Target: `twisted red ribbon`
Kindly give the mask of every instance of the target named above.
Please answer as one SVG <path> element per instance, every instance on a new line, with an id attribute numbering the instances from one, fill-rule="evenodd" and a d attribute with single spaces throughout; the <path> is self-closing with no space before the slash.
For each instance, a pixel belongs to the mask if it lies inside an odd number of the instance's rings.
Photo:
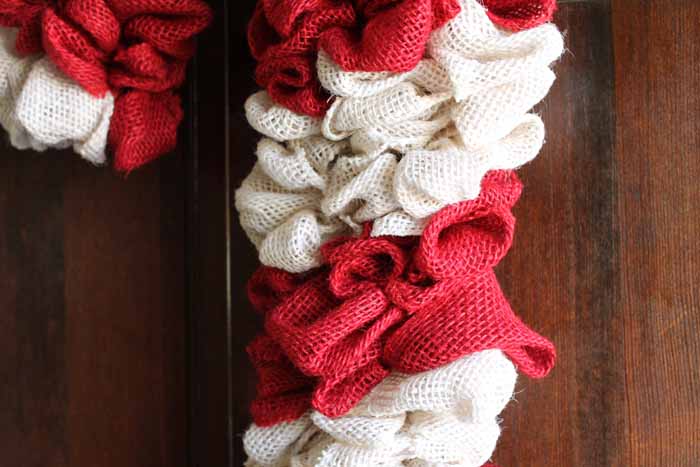
<path id="1" fill-rule="evenodd" d="M 510 211 L 521 193 L 521 185 L 514 172 L 492 172 L 485 177 L 479 198 L 447 207 L 434 216 L 421 237 L 389 237 L 342 239 L 329 243 L 322 248 L 326 266 L 307 274 L 295 275 L 262 266 L 250 281 L 249 292 L 252 303 L 265 317 L 265 332 L 250 345 L 249 352 L 259 376 L 258 396 L 251 409 L 256 423 L 263 426 L 296 419 L 311 406 L 329 417 L 341 416 L 353 407 L 392 370 L 414 373 L 430 370 L 472 353 L 490 349 L 502 349 L 522 372 L 532 377 L 543 377 L 552 369 L 556 353 L 551 342 L 531 330 L 515 316 L 499 287 L 493 268 L 505 255 L 512 242 L 515 220 Z"/>
<path id="2" fill-rule="evenodd" d="M 0 25 L 19 28 L 16 47 L 20 54 L 27 55 L 44 51 L 56 66 L 90 93 L 100 98 L 110 91 L 115 95 L 116 101 L 110 129 L 109 141 L 114 153 L 114 165 L 120 171 L 130 171 L 173 149 L 176 143 L 176 130 L 182 118 L 180 99 L 172 92 L 184 82 L 187 62 L 194 52 L 193 37 L 209 24 L 212 14 L 207 4 L 199 0 L 10 0 L 0 7 Z"/>

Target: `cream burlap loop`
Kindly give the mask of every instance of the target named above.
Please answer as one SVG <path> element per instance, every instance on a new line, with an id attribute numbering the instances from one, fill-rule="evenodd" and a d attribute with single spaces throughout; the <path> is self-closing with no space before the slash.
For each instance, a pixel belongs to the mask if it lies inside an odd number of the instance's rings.
<path id="1" fill-rule="evenodd" d="M 415 375 L 393 374 L 379 385 L 356 407 L 346 416 L 331 419 L 315 411 L 292 423 L 282 423 L 269 428 L 251 427 L 244 437 L 244 445 L 249 458 L 248 465 L 266 467 L 306 466 L 311 467 L 327 466 L 420 465 L 461 465 L 479 467 L 488 460 L 494 449 L 500 432 L 496 419 L 510 399 L 515 386 L 516 372 L 512 363 L 499 350 L 490 350 L 470 355 L 438 369 Z"/>
<path id="2" fill-rule="evenodd" d="M 461 0 L 462 12 L 442 28 L 435 31 L 428 44 L 427 57 L 413 70 L 402 74 L 349 72 L 343 70 L 322 52 L 318 57 L 317 69 L 321 83 L 336 98 L 323 122 L 323 135 L 335 140 L 351 137 L 370 144 L 353 144 L 355 151 L 380 150 L 404 150 L 426 144 L 452 120 L 461 134 L 464 144 L 471 149 L 490 143 L 509 134 L 525 114 L 547 94 L 554 77 L 548 66 L 563 52 L 563 39 L 555 26 L 549 24 L 517 33 L 505 31 L 495 26 L 488 17 L 482 5 L 476 0 Z M 425 125 L 426 121 L 443 123 L 423 132 L 420 139 L 416 139 L 415 124 Z"/>
<path id="3" fill-rule="evenodd" d="M 380 417 L 370 417 L 362 415 L 349 415 L 333 419 L 318 412 L 311 412 L 311 419 L 315 426 L 333 438 L 336 442 L 352 446 L 376 448 L 393 442 L 396 436 L 402 429 L 406 422 L 406 414 L 398 414 L 394 416 Z"/>
<path id="4" fill-rule="evenodd" d="M 424 462 L 428 465 L 459 465 L 480 467 L 489 460 L 496 446 L 500 433 L 500 427 L 495 419 L 478 423 L 462 420 L 452 415 L 420 412 L 410 414 L 409 435 L 411 442 L 411 449 L 406 460 Z"/>
<path id="5" fill-rule="evenodd" d="M 15 113 L 16 103 L 34 63 L 41 57 L 37 56 L 20 57 L 16 54 L 14 45 L 17 31 L 13 28 L 0 28 L 0 123 L 8 133 L 12 145 L 20 150 L 30 148 L 34 145 L 39 146 L 39 142 L 34 141 L 16 117 Z M 46 149 L 45 145 L 37 150 Z"/>
<path id="6" fill-rule="evenodd" d="M 478 422 L 487 421 L 496 417 L 510 400 L 518 376 L 512 363 L 499 350 L 489 350 L 466 356 L 448 365 L 426 372 L 415 375 L 392 374 L 373 390 L 357 407 L 356 411 L 379 417 L 419 411 L 449 412 L 461 418 Z"/>
<path id="7" fill-rule="evenodd" d="M 259 248 L 259 259 L 263 264 L 294 272 L 303 272 L 319 266 L 321 262 L 320 247 L 329 240 L 334 237 L 345 234 L 350 234 L 346 225 L 338 221 L 331 220 L 327 221 L 317 211 L 303 210 L 294 214 L 265 237 Z"/>
<path id="8" fill-rule="evenodd" d="M 397 164 L 396 155 L 385 153 L 375 157 L 365 156 L 350 156 L 340 157 L 330 173 L 327 192 L 321 203 L 322 212 L 329 218 L 339 218 L 352 227 L 357 232 L 361 231 L 362 223 L 376 219 L 399 208 L 392 189 L 394 175 Z"/>
<path id="9" fill-rule="evenodd" d="M 409 82 L 400 82 L 394 86 L 375 95 L 357 98 L 353 97 L 336 99 L 324 118 L 322 127 L 324 136 L 332 140 L 340 140 L 348 137 L 357 131 L 374 128 L 389 128 L 400 125 L 416 120 L 420 121 L 435 114 L 438 108 L 450 99 L 450 95 L 446 93 L 427 93 L 417 85 Z"/>
<path id="10" fill-rule="evenodd" d="M 461 0 L 461 13 L 442 28 L 434 32 L 428 44 L 428 55 L 439 63 L 451 79 L 455 100 L 460 101 L 468 95 L 480 93 L 492 88 L 516 81 L 542 68 L 546 68 L 563 53 L 563 39 L 556 26 L 548 24 L 516 33 L 512 33 L 496 27 L 487 16 L 481 4 L 475 0 Z"/>
<path id="11" fill-rule="evenodd" d="M 478 197 L 482 177 L 490 170 L 517 168 L 534 158 L 543 144 L 544 128 L 539 116 L 527 114 L 521 117 L 514 130 L 503 138 L 475 149 L 466 147 L 455 128 L 446 129 L 440 133 L 442 137 L 418 149 L 409 150 L 402 157 L 391 152 L 379 152 L 366 155 L 353 153 L 347 141 L 335 142 L 316 136 L 288 142 L 284 145 L 265 138 L 258 145 L 258 162 L 236 194 L 236 204 L 243 227 L 253 242 L 258 246 L 261 260 L 264 264 L 285 269 L 291 272 L 301 272 L 320 265 L 319 245 L 335 236 L 361 232 L 363 223 L 373 221 L 372 235 L 419 235 L 431 215 L 447 205 Z"/>
<path id="12" fill-rule="evenodd" d="M 375 220 L 372 226 L 371 236 L 376 236 L 391 235 L 398 236 L 416 236 L 421 235 L 427 223 L 428 218 L 416 218 L 411 216 L 403 210 L 397 210 Z"/>
<path id="13" fill-rule="evenodd" d="M 493 170 L 515 169 L 535 158 L 544 143 L 544 124 L 538 116 L 529 114 L 521 117 L 519 123 L 510 134 L 489 144 L 480 146 L 476 149 L 471 149 L 452 139 L 435 142 L 435 149 L 414 150 L 407 153 L 399 162 L 394 181 L 394 191 L 399 204 L 410 216 L 419 219 L 430 216 L 447 205 L 478 197 L 481 180 L 488 171 Z"/>
<path id="14" fill-rule="evenodd" d="M 307 414 L 293 422 L 281 423 L 269 428 L 263 428 L 253 425 L 246 431 L 243 437 L 243 443 L 244 449 L 250 458 L 246 465 L 250 466 L 281 467 L 288 464 L 290 457 L 304 446 L 298 446 L 299 441 L 303 443 L 305 439 L 305 434 L 318 432 L 311 422 L 310 414 Z"/>
<path id="15" fill-rule="evenodd" d="M 258 132 L 277 141 L 286 141 L 321 134 L 321 120 L 309 116 L 297 114 L 282 106 L 276 105 L 265 91 L 260 91 L 247 98 L 245 105 L 246 117 L 250 125 Z"/>
<path id="16" fill-rule="evenodd" d="M 0 27 L 0 123 L 10 135 L 11 144 L 19 149 L 31 149 L 42 151 L 51 148 L 66 148 L 72 146 L 76 153 L 93 163 L 100 164 L 105 162 L 105 152 L 110 122 L 114 107 L 114 98 L 109 92 L 102 98 L 92 96 L 58 70 L 47 57 L 20 58 L 16 55 L 14 47 L 16 30 Z"/>
<path id="17" fill-rule="evenodd" d="M 269 139 L 263 138 L 258 144 L 257 150 L 258 162 L 263 172 L 269 176 L 277 184 L 284 189 L 297 191 L 309 189 L 315 189 L 321 191 L 325 190 L 325 180 L 329 167 L 337 156 L 346 146 L 341 143 L 334 143 L 319 137 L 313 137 L 302 140 L 292 140 L 285 146 Z"/>
<path id="18" fill-rule="evenodd" d="M 504 85 L 493 89 L 489 99 L 485 100 L 483 96 L 469 96 L 451 108 L 451 116 L 458 130 L 465 145 L 471 149 L 478 149 L 483 146 L 493 143 L 513 132 L 520 123 L 524 115 L 547 94 L 555 78 L 554 74 L 547 68 L 543 68 L 541 76 L 532 75 L 528 78 L 509 85 Z"/>
<path id="19" fill-rule="evenodd" d="M 365 72 L 348 72 L 344 70 L 338 65 L 324 52 L 320 51 L 318 55 L 317 64 L 317 71 L 321 85 L 334 96 L 345 97 L 369 97 L 391 88 L 407 79 L 413 73 Z"/>
<path id="20" fill-rule="evenodd" d="M 258 247 L 260 260 L 263 264 L 284 269 L 291 272 L 302 272 L 320 265 L 320 246 L 330 238 L 349 232 L 349 228 L 340 219 L 327 217 L 320 211 L 331 167 L 335 161 L 348 147 L 346 142 L 332 142 L 320 137 L 310 137 L 304 139 L 291 141 L 284 145 L 265 138 L 258 143 L 258 162 L 236 193 L 236 208 L 239 212 L 240 222 L 251 241 Z"/>

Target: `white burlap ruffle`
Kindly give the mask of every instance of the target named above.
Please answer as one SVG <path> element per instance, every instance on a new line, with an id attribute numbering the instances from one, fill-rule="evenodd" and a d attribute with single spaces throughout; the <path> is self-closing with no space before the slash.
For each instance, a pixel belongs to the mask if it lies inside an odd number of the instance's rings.
<path id="1" fill-rule="evenodd" d="M 14 45 L 16 34 L 15 28 L 0 28 L 0 123 L 9 134 L 11 144 L 18 149 L 31 149 L 41 151 L 51 148 L 63 149 L 72 146 L 74 151 L 90 162 L 100 164 L 105 162 L 105 152 L 110 121 L 114 107 L 114 98 L 109 92 L 102 99 L 91 95 L 57 69 L 49 59 L 41 56 L 21 57 L 16 54 Z"/>
<path id="2" fill-rule="evenodd" d="M 265 428 L 252 425 L 244 436 L 244 446 L 249 458 L 247 465 L 253 467 L 407 466 L 425 466 L 458 465 L 466 467 L 479 467 L 490 458 L 500 433 L 497 417 L 512 397 L 517 375 L 513 364 L 498 350 L 488 350 L 468 356 L 438 369 L 414 375 L 393 374 L 381 383 L 348 415 L 333 420 L 317 412 L 310 412 L 298 420 Z"/>
<path id="3" fill-rule="evenodd" d="M 237 205 L 245 229 L 259 248 L 262 263 L 297 273 L 319 265 L 319 246 L 334 236 L 360 231 L 362 222 L 373 221 L 372 235 L 419 235 L 430 216 L 449 204 L 478 197 L 482 177 L 490 170 L 514 169 L 534 159 L 544 142 L 544 126 L 539 116 L 528 113 L 547 93 L 555 78 L 549 66 L 563 52 L 563 39 L 555 26 L 549 24 L 514 34 L 500 29 L 491 22 L 478 0 L 461 0 L 462 12 L 431 36 L 425 57 L 414 70 L 403 74 L 345 72 L 321 51 L 317 65 L 320 82 L 336 97 L 324 120 L 301 116 L 274 104 L 263 91 L 248 99 L 246 110 L 251 125 L 268 137 L 258 147 L 258 164 L 237 194 Z M 303 158 L 337 142 L 333 160 L 327 160 L 321 172 Z"/>

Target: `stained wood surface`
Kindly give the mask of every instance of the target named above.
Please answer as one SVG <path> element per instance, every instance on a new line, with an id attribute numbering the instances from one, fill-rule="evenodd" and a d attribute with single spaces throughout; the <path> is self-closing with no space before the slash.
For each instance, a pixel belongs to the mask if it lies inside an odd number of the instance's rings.
<path id="1" fill-rule="evenodd" d="M 0 444 L 3 465 L 20 467 L 107 466 L 184 466 L 186 457 L 186 425 L 182 423 L 187 405 L 184 337 L 185 333 L 184 286 L 181 184 L 176 182 L 182 159 L 177 154 L 157 167 L 151 167 L 124 180 L 106 171 L 97 170 L 67 152 L 38 154 L 16 152 L 3 144 L 0 159 Z"/>
<path id="2" fill-rule="evenodd" d="M 516 243 L 500 272 L 508 296 L 525 321 L 552 338 L 558 347 L 559 361 L 552 377 L 538 383 L 520 379 L 517 400 L 503 414 L 504 433 L 495 457 L 502 466 L 639 466 L 688 467 L 700 465 L 700 382 L 698 366 L 700 307 L 697 281 L 700 253 L 699 175 L 700 49 L 695 38 L 700 31 L 700 1 L 661 1 L 616 0 L 612 1 L 562 3 L 556 21 L 566 33 L 568 51 L 556 68 L 558 81 L 540 109 L 548 129 L 548 142 L 540 157 L 521 171 L 526 191 L 515 212 L 519 220 Z"/>

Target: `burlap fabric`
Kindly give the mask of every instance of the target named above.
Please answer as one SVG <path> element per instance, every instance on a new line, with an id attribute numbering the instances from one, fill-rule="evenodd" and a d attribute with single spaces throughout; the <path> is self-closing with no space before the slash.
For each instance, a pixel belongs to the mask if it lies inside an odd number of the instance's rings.
<path id="1" fill-rule="evenodd" d="M 492 455 L 500 430 L 496 418 L 512 397 L 517 374 L 511 362 L 499 350 L 488 350 L 464 357 L 440 368 L 413 375 L 393 373 L 375 388 L 347 415 L 334 419 L 329 418 L 318 412 L 311 411 L 294 421 L 281 423 L 271 427 L 250 426 L 244 437 L 244 446 L 249 457 L 247 465 L 251 467 L 324 466 L 393 466 L 418 465 L 433 466 L 444 465 L 481 466 Z"/>
<path id="2" fill-rule="evenodd" d="M 60 148 L 73 147 L 74 151 L 94 164 L 105 163 L 105 151 L 114 103 L 113 95 L 108 92 L 102 97 L 95 97 L 66 76 L 46 57 L 38 54 L 22 57 L 17 54 L 14 45 L 17 32 L 16 28 L 0 28 L 0 123 L 7 132 L 11 143 L 16 148 L 43 151 L 49 148 Z"/>
<path id="3" fill-rule="evenodd" d="M 316 55 L 320 47 L 332 56 L 335 61 L 348 70 L 401 72 L 412 69 L 422 57 L 431 31 L 441 26 L 459 11 L 457 0 L 401 0 L 388 2 L 384 0 L 317 0 L 300 2 L 295 0 L 260 0 L 249 26 L 248 37 L 252 54 L 258 61 L 256 76 L 257 83 L 266 89 L 274 101 L 300 114 L 321 117 L 328 108 L 328 95 L 319 85 L 315 71 Z"/>
<path id="4" fill-rule="evenodd" d="M 260 162 L 237 194 L 236 202 L 243 226 L 259 248 L 262 263 L 297 273 L 319 265 L 319 247 L 323 240 L 358 231 L 361 223 L 374 220 L 373 235 L 419 235 L 429 217 L 442 207 L 478 196 L 482 176 L 489 170 L 516 168 L 534 158 L 544 142 L 544 127 L 540 118 L 527 112 L 546 94 L 555 76 L 548 67 L 563 51 L 562 37 L 552 24 L 513 34 L 495 27 L 477 0 L 462 0 L 460 14 L 434 33 L 428 44 L 428 57 L 413 70 L 404 74 L 345 72 L 324 53 L 319 54 L 317 66 L 320 80 L 337 98 L 323 120 L 303 116 L 277 105 L 263 92 L 252 95 L 245 106 L 251 125 L 272 140 L 263 139 L 258 148 L 258 161 L 275 159 L 275 174 L 269 171 L 270 164 Z M 325 162 L 323 173 L 315 171 L 313 162 L 302 161 L 332 144 L 317 135 L 338 143 L 335 159 Z M 300 210 L 293 200 L 305 199 Z M 303 183 L 314 179 L 314 186 Z"/>
<path id="5" fill-rule="evenodd" d="M 484 179 L 484 188 L 478 199 L 449 206 L 434 216 L 420 237 L 383 237 L 335 240 L 322 246 L 325 266 L 310 273 L 294 275 L 281 270 L 262 267 L 251 280 L 249 290 L 251 302 L 265 318 L 265 331 L 248 348 L 259 377 L 258 396 L 251 408 L 255 422 L 263 426 L 296 419 L 311 407 L 329 417 L 343 416 L 393 370 L 406 373 L 418 373 L 442 366 L 469 354 L 489 349 L 501 349 L 522 372 L 533 377 L 544 377 L 554 365 L 555 352 L 551 343 L 531 330 L 515 316 L 499 287 L 493 269 L 511 246 L 515 221 L 510 211 L 520 193 L 521 185 L 513 172 L 492 172 Z"/>
<path id="6" fill-rule="evenodd" d="M 114 165 L 117 170 L 129 171 L 146 163 L 175 147 L 177 126 L 183 117 L 179 99 L 173 91 L 184 81 L 186 64 L 194 51 L 193 37 L 208 25 L 212 15 L 209 7 L 201 0 L 45 0 L 13 0 L 0 7 L 0 26 L 19 28 L 16 44 L 17 55 L 24 56 L 44 52 L 57 69 L 98 99 L 110 93 L 116 96 L 109 142 L 114 154 Z"/>

